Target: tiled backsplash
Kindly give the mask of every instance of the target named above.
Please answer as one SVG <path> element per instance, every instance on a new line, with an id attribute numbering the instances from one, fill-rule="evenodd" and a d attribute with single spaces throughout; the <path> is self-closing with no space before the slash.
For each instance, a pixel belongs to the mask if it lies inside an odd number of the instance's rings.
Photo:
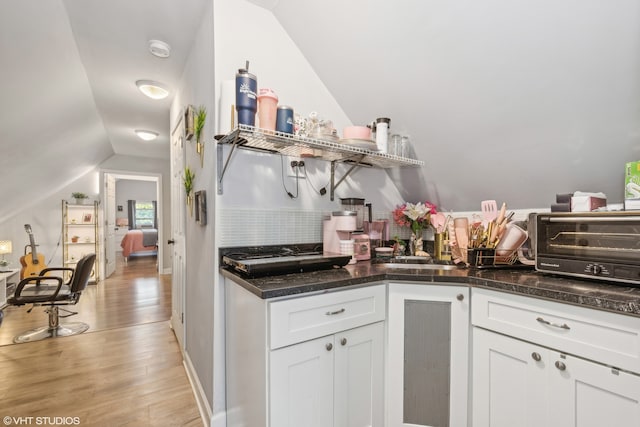
<path id="1" fill-rule="evenodd" d="M 220 210 L 218 220 L 220 225 L 219 230 L 218 243 L 220 247 L 285 244 L 310 243 L 322 242 L 322 219 L 326 212 L 314 211 L 290 210 L 266 210 L 235 208 Z M 409 229 L 397 227 L 393 222 L 391 212 L 373 212 L 374 219 L 388 219 L 390 226 L 390 238 L 397 235 L 403 238 L 408 238 L 410 234 Z"/>
<path id="2" fill-rule="evenodd" d="M 283 209 L 275 210 L 266 210 L 238 208 L 221 209 L 217 220 L 220 225 L 219 230 L 218 243 L 220 247 L 312 243 L 322 242 L 322 219 L 325 213 L 320 211 L 288 210 Z M 405 240 L 410 237 L 410 230 L 405 227 L 399 227 L 394 223 L 391 212 L 373 212 L 373 218 L 378 219 L 389 219 L 389 239 L 393 239 L 396 235 Z M 530 210 L 517 210 L 514 219 L 524 220 Z M 423 237 L 427 240 L 433 239 L 432 229 L 426 229 Z M 470 217 L 473 212 L 459 212 L 451 215 Z M 536 210 L 540 212 L 545 210 Z"/>

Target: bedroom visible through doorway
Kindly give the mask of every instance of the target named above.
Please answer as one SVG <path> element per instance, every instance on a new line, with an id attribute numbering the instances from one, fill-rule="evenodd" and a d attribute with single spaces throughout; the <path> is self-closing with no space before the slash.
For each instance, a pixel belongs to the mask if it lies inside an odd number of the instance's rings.
<path id="1" fill-rule="evenodd" d="M 161 176 L 115 172 L 104 172 L 104 217 L 106 221 L 106 226 L 104 234 L 105 247 L 105 277 L 109 276 L 115 269 L 116 258 L 127 260 L 135 257 L 155 257 L 157 261 L 158 272 L 163 272 L 162 247 L 162 223 Z M 136 263 L 128 263 L 129 268 L 135 268 Z"/>

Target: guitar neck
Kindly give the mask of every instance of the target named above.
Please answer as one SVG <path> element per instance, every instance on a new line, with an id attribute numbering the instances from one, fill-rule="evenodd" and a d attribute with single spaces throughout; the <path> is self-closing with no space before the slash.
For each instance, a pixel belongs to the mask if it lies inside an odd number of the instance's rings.
<path id="1" fill-rule="evenodd" d="M 34 239 L 30 224 L 25 224 L 25 230 L 28 234 L 30 243 L 31 251 L 32 264 L 38 264 L 38 260 L 37 256 L 35 239 Z"/>
<path id="2" fill-rule="evenodd" d="M 37 264 L 38 263 L 35 240 L 32 234 L 29 234 L 31 251 L 32 262 L 35 264 Z"/>

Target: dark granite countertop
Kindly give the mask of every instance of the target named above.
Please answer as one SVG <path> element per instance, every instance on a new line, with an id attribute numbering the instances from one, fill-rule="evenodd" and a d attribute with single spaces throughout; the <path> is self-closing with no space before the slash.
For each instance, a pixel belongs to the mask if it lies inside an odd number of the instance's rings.
<path id="1" fill-rule="evenodd" d="M 221 268 L 221 273 L 261 298 L 265 299 L 385 281 L 403 281 L 445 284 L 460 284 L 506 292 L 619 313 L 640 316 L 640 288 L 602 282 L 561 277 L 544 274 L 528 269 L 483 269 L 427 270 L 407 268 L 399 269 L 390 269 L 383 266 L 361 261 L 356 264 L 337 269 L 257 278 L 244 278 L 231 271 Z"/>

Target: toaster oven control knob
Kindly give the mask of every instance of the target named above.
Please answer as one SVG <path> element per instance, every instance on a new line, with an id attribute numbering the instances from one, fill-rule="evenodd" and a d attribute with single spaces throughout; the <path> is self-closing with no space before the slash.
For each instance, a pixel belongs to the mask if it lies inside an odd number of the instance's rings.
<path id="1" fill-rule="evenodd" d="M 602 272 L 602 266 L 597 264 L 593 264 L 590 269 L 592 274 L 596 275 L 600 275 Z"/>

